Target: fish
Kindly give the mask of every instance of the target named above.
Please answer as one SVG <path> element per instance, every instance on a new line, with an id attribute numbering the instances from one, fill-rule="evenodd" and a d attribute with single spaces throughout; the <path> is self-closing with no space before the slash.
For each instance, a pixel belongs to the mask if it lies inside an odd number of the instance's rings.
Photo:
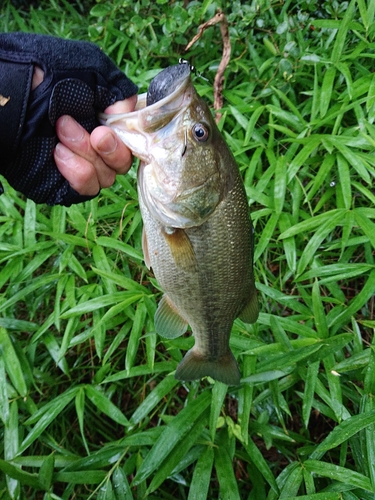
<path id="1" fill-rule="evenodd" d="M 158 305 L 154 320 L 155 331 L 164 338 L 173 339 L 183 335 L 190 325 L 195 342 L 176 368 L 175 378 L 182 381 L 192 381 L 208 376 L 227 385 L 239 385 L 241 376 L 237 362 L 229 346 L 230 335 L 234 320 L 238 317 L 246 323 L 254 323 L 258 317 L 258 303 L 253 270 L 253 257 L 254 253 L 253 230 L 247 198 L 242 178 L 234 157 L 217 126 L 206 102 L 198 95 L 192 80 L 192 67 L 185 61 L 162 70 L 152 81 L 146 93 L 139 96 L 136 111 L 119 115 L 101 115 L 101 122 L 112 128 L 140 161 L 137 176 L 138 195 L 143 224 L 142 246 L 146 265 L 152 270 L 164 293 Z"/>

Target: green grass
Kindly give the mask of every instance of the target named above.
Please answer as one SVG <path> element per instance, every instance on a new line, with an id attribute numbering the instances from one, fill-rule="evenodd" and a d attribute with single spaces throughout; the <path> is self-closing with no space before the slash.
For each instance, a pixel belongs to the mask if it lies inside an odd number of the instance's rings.
<path id="1" fill-rule="evenodd" d="M 221 55 L 220 29 L 211 27 L 186 55 L 183 48 L 220 4 L 228 16 L 233 54 L 226 75 L 223 116 L 220 126 L 242 170 L 255 228 L 255 270 L 261 312 L 256 326 L 235 321 L 230 345 L 238 358 L 244 380 L 235 390 L 209 380 L 183 384 L 175 380 L 172 373 L 193 341 L 189 336 L 168 341 L 155 335 L 152 320 L 161 293 L 153 276 L 143 264 L 141 248 L 141 220 L 137 202 L 135 169 L 93 200 L 72 208 L 37 206 L 8 187 L 0 199 L 0 423 L 0 499 L 160 499 L 337 500 L 374 499 L 375 489 L 375 355 L 373 350 L 375 275 L 375 124 L 375 30 L 373 1 L 320 2 L 316 0 L 239 2 L 175 2 L 119 1 L 93 3 L 89 0 L 24 2 L 6 2 L 1 11 L 0 30 L 40 32 L 97 42 L 144 91 L 155 72 L 184 56 L 208 79 L 196 78 L 197 90 L 212 104 L 212 83 Z"/>

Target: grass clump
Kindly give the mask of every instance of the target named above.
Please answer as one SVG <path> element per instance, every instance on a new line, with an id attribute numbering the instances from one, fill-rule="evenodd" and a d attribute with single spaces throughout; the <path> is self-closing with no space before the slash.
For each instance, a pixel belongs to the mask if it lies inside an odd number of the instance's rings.
<path id="1" fill-rule="evenodd" d="M 246 325 L 236 319 L 230 345 L 238 357 L 243 377 L 241 387 L 231 389 L 210 380 L 181 384 L 171 374 L 192 342 L 190 337 L 167 341 L 154 335 L 153 317 L 160 294 L 156 281 L 143 264 L 141 248 L 141 222 L 136 192 L 135 169 L 91 201 L 71 208 L 36 206 L 8 188 L 0 198 L 0 471 L 0 498 L 9 499 L 160 499 L 183 498 L 345 500 L 372 499 L 375 493 L 374 318 L 375 267 L 374 263 L 375 229 L 374 187 L 375 153 L 374 7 L 371 2 L 266 1 L 250 2 L 132 2 L 114 0 L 111 4 L 86 0 L 26 2 L 7 1 L 2 9 L 1 31 L 31 31 L 94 41 L 144 90 L 157 71 L 186 56 L 208 80 L 196 78 L 197 90 L 212 103 L 212 83 L 221 55 L 219 28 L 208 30 L 186 55 L 183 48 L 195 34 L 200 23 L 209 20 L 220 6 L 227 15 L 233 51 L 225 82 L 223 115 L 220 127 L 234 153 L 244 177 L 256 233 L 255 269 L 261 312 L 257 325 Z"/>

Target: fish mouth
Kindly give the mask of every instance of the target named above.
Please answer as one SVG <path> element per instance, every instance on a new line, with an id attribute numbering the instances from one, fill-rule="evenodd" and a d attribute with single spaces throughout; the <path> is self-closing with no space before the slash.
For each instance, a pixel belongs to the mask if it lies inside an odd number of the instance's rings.
<path id="1" fill-rule="evenodd" d="M 190 104 L 194 91 L 191 81 L 191 70 L 189 64 L 182 63 L 161 71 L 152 81 L 147 93 L 140 94 L 134 111 L 128 113 L 114 114 L 99 113 L 98 117 L 101 124 L 108 126 L 115 130 L 125 144 L 132 150 L 133 154 L 144 161 L 148 161 L 146 136 L 157 132 L 170 123 L 176 115 L 184 111 Z"/>

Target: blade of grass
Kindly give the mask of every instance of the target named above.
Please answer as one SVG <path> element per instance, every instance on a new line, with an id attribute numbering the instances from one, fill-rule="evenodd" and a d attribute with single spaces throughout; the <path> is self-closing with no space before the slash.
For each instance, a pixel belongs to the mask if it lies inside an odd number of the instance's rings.
<path id="1" fill-rule="evenodd" d="M 168 455 L 179 443 L 183 439 L 210 404 L 211 394 L 204 392 L 188 404 L 167 426 L 153 447 L 145 458 L 134 479 L 133 484 L 138 485 L 154 472 Z"/>
<path id="2" fill-rule="evenodd" d="M 55 458 L 53 453 L 45 458 L 39 470 L 38 479 L 44 490 L 46 491 L 50 490 L 52 483 L 53 476 L 55 464 Z"/>
<path id="3" fill-rule="evenodd" d="M 317 447 L 310 456 L 311 460 L 319 460 L 329 450 L 339 445 L 369 425 L 375 424 L 375 411 L 371 411 L 366 413 L 355 415 L 343 421 L 333 429 L 325 439 Z"/>
<path id="4" fill-rule="evenodd" d="M 215 381 L 212 392 L 211 406 L 209 424 L 211 440 L 214 441 L 217 426 L 217 422 L 223 405 L 224 399 L 226 395 L 228 387 L 227 385 L 220 382 Z"/>
<path id="5" fill-rule="evenodd" d="M 188 434 L 180 441 L 178 446 L 174 449 L 173 453 L 170 453 L 157 470 L 146 492 L 147 495 L 157 490 L 162 483 L 170 476 L 175 468 L 179 465 L 193 445 L 195 444 L 208 422 L 209 412 L 207 408 L 194 423 L 194 424 L 190 429 Z"/>
<path id="6" fill-rule="evenodd" d="M 330 478 L 336 481 L 374 493 L 369 479 L 361 474 L 346 468 L 334 465 L 329 463 L 311 459 L 304 462 L 304 465 L 309 472 L 316 475 Z"/>
<path id="7" fill-rule="evenodd" d="M 10 337 L 8 333 L 4 328 L 0 327 L 0 355 L 3 359 L 5 370 L 9 377 L 14 387 L 17 391 L 21 397 L 26 397 L 28 390 L 26 382 L 24 376 L 24 372 L 19 359 L 17 355 Z"/>
<path id="8" fill-rule="evenodd" d="M 131 417 L 128 424 L 132 427 L 138 424 L 149 415 L 149 414 L 161 401 L 178 383 L 178 382 L 173 375 L 168 375 L 155 387 L 137 408 Z"/>
<path id="9" fill-rule="evenodd" d="M 119 424 L 125 427 L 129 427 L 129 422 L 125 416 L 118 407 L 111 402 L 104 394 L 91 385 L 85 385 L 85 393 L 87 397 L 94 405 L 98 410 L 104 413 L 114 421 Z"/>
<path id="10" fill-rule="evenodd" d="M 212 472 L 213 463 L 214 459 L 214 452 L 212 447 L 208 446 L 205 450 L 200 456 L 194 468 L 192 479 L 189 490 L 188 500 L 205 500 L 208 498 L 208 494 Z"/>
<path id="11" fill-rule="evenodd" d="M 305 385 L 304 392 L 302 410 L 302 414 L 305 427 L 308 428 L 308 425 L 311 414 L 311 412 L 315 390 L 316 382 L 318 376 L 320 361 L 316 361 L 309 364 L 307 370 L 307 376 L 302 378 L 305 380 Z"/>
<path id="12" fill-rule="evenodd" d="M 265 227 L 262 232 L 261 236 L 256 246 L 254 254 L 254 262 L 258 262 L 257 261 L 263 253 L 269 244 L 272 237 L 279 218 L 279 214 L 273 213 L 269 219 Z"/>
<path id="13" fill-rule="evenodd" d="M 375 249 L 375 224 L 372 222 L 358 210 L 354 210 L 354 216 L 356 221 L 358 225 L 363 231 L 369 240 L 374 249 Z"/>
<path id="14" fill-rule="evenodd" d="M 314 257 L 317 250 L 324 240 L 335 228 L 342 219 L 342 213 L 340 212 L 334 215 L 330 218 L 327 218 L 311 237 L 303 252 L 298 264 L 297 269 L 297 274 L 300 275 L 305 269 L 310 262 Z"/>
<path id="15" fill-rule="evenodd" d="M 348 210 L 352 207 L 352 201 L 351 180 L 349 166 L 347 161 L 342 155 L 338 154 L 337 159 L 338 173 L 340 182 L 339 185 L 341 189 L 344 203 L 344 208 Z"/>
<path id="16" fill-rule="evenodd" d="M 253 397 L 253 386 L 250 384 L 243 384 L 243 386 L 240 390 L 238 396 L 238 420 L 241 426 L 242 442 L 246 445 L 249 439 L 248 430 Z M 255 372 L 256 360 L 256 356 L 251 356 L 243 355 L 243 366 L 242 375 L 244 379 L 245 379 Z"/>
<path id="17" fill-rule="evenodd" d="M 29 486 L 38 490 L 43 490 L 42 486 L 39 482 L 37 474 L 32 474 L 27 472 L 12 464 L 0 459 L 0 469 L 3 473 L 12 478 L 18 481 L 25 485 Z"/>
<path id="18" fill-rule="evenodd" d="M 9 419 L 9 402 L 7 390 L 7 384 L 5 368 L 4 357 L 1 353 L 0 356 L 0 417 L 4 425 L 6 425 Z"/>
<path id="19" fill-rule="evenodd" d="M 62 314 L 62 318 L 65 319 L 73 316 L 85 314 L 107 306 L 121 302 L 124 304 L 130 305 L 135 302 L 142 298 L 142 294 L 135 294 L 131 291 L 122 291 L 114 293 L 93 298 L 75 306 Z"/>
<path id="20" fill-rule="evenodd" d="M 245 448 L 252 462 L 270 486 L 275 494 L 279 495 L 279 489 L 276 482 L 273 474 L 269 467 L 267 462 L 257 446 L 255 444 L 253 440 L 249 438 L 249 441 Z"/>
<path id="21" fill-rule="evenodd" d="M 128 481 L 126 475 L 124 471 L 121 467 L 116 467 L 112 475 L 112 482 L 115 495 L 117 500 L 133 500 L 134 498 Z"/>
<path id="22" fill-rule="evenodd" d="M 75 402 L 76 412 L 78 420 L 80 431 L 84 446 L 86 450 L 87 455 L 89 455 L 90 454 L 88 444 L 85 437 L 84 430 L 84 419 L 85 397 L 85 393 L 84 388 L 80 388 L 77 392 L 75 398 Z"/>
<path id="23" fill-rule="evenodd" d="M 329 323 L 329 327 L 331 328 L 332 333 L 336 333 L 341 327 L 344 324 L 362 307 L 373 297 L 375 288 L 375 270 L 372 270 L 367 279 L 361 290 L 352 300 L 349 304 L 347 308 L 341 312 L 337 314 L 333 314 L 330 318 L 331 326 Z"/>
<path id="24" fill-rule="evenodd" d="M 229 500 L 239 500 L 240 496 L 237 481 L 234 473 L 233 462 L 230 453 L 231 444 L 228 430 L 225 428 L 220 431 L 218 435 L 217 444 L 218 447 L 214 449 L 214 463 L 220 488 L 220 497 Z"/>
<path id="25" fill-rule="evenodd" d="M 323 79 L 320 95 L 320 118 L 324 118 L 330 105 L 333 90 L 333 86 L 336 75 L 336 68 L 333 66 L 331 66 L 326 69 Z"/>
<path id="26" fill-rule="evenodd" d="M 125 365 L 127 371 L 129 371 L 133 366 L 138 349 L 139 344 L 141 335 L 143 331 L 145 324 L 145 320 L 147 312 L 147 309 L 143 300 L 138 302 L 133 321 L 133 325 L 131 330 L 128 344 L 126 352 Z"/>
<path id="27" fill-rule="evenodd" d="M 36 421 L 37 423 L 27 435 L 20 446 L 17 454 L 22 454 L 43 432 L 54 420 L 74 398 L 78 389 L 75 386 L 64 394 L 59 396 L 43 407 L 24 423 L 25 425 L 29 425 Z"/>
<path id="28" fill-rule="evenodd" d="M 337 33 L 336 38 L 331 57 L 332 62 L 336 63 L 340 61 L 340 57 L 342 53 L 349 28 L 349 25 L 352 19 L 354 10 L 355 0 L 351 0 L 348 6 L 344 16 L 340 24 L 340 27 Z"/>
<path id="29" fill-rule="evenodd" d="M 274 191 L 274 195 L 273 197 L 275 210 L 277 214 L 281 214 L 283 210 L 285 198 L 287 181 L 287 167 L 285 157 L 279 157 L 276 164 L 275 172 Z"/>
<path id="30" fill-rule="evenodd" d="M 285 476 L 285 480 L 283 485 L 280 491 L 280 497 L 279 495 L 280 500 L 296 496 L 300 488 L 303 478 L 303 471 L 302 467 L 296 465 L 300 464 L 292 464 L 287 467 L 289 474 Z"/>

